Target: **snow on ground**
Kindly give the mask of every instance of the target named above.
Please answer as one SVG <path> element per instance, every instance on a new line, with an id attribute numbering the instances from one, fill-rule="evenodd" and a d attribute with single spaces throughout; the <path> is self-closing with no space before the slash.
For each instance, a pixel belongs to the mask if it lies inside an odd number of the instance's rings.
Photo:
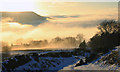
<path id="1" fill-rule="evenodd" d="M 18 67 L 14 70 L 42 70 L 40 69 L 45 70 L 58 70 L 62 69 L 62 68 L 67 66 L 70 65 L 71 65 L 77 62 L 78 61 L 80 60 L 78 58 L 77 60 L 74 56 L 72 57 L 63 57 L 65 58 L 61 57 L 57 58 L 58 57 L 41 57 L 39 58 L 39 62 L 38 62 L 33 59 L 31 59 L 33 60 L 29 62 L 24 65 Z M 78 56 L 81 57 L 82 59 L 82 56 Z"/>
<path id="2" fill-rule="evenodd" d="M 100 63 L 97 61 L 99 60 L 104 56 L 108 55 L 112 52 L 111 51 L 107 53 L 97 59 L 92 62 L 91 63 L 80 66 L 76 67 L 74 66 L 78 63 L 77 62 L 73 64 L 63 68 L 63 69 L 60 70 L 120 70 L 120 67 L 116 65 L 115 64 L 111 65 L 104 64 L 105 61 L 104 61 Z M 114 49 L 112 50 L 114 51 L 118 51 L 118 47 Z"/>
<path id="3" fill-rule="evenodd" d="M 114 65 L 104 65 L 104 61 L 103 63 L 98 63 L 100 64 L 94 63 L 93 64 L 91 63 L 87 65 L 84 65 L 76 67 L 73 67 L 73 70 L 115 70 L 119 68 L 119 67 L 113 64 Z"/>
<path id="4" fill-rule="evenodd" d="M 104 64 L 104 61 L 100 63 L 97 61 L 99 60 L 103 57 L 110 54 L 112 52 L 109 52 L 105 54 L 92 62 L 88 64 L 76 67 L 75 66 L 79 61 L 81 57 L 82 59 L 85 57 L 81 56 L 79 56 L 75 57 L 77 56 L 67 57 L 40 57 L 38 62 L 36 61 L 31 57 L 32 60 L 24 65 L 20 66 L 14 69 L 17 70 L 42 70 L 40 69 L 45 70 L 114 70 L 118 69 L 116 70 L 120 69 L 118 66 L 113 64 L 114 65 L 110 65 Z M 49 51 L 48 52 L 42 52 L 38 54 L 41 54 L 48 53 Z M 89 56 L 91 54 L 87 54 L 86 52 L 85 56 Z M 49 52 L 61 52 L 59 51 L 51 51 Z M 118 52 L 118 48 L 113 49 L 116 51 L 117 50 Z"/>

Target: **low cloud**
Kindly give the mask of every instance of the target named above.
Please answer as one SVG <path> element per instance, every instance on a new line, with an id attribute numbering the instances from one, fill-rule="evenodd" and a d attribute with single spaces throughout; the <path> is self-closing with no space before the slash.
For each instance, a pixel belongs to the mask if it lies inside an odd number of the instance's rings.
<path id="1" fill-rule="evenodd" d="M 67 24 L 64 26 L 71 27 L 81 27 L 85 28 L 89 27 L 87 28 L 94 27 L 95 27 L 99 25 L 102 21 L 107 20 L 109 19 L 101 19 L 99 20 L 86 21 L 77 21 L 65 23 Z"/>
<path id="2" fill-rule="evenodd" d="M 57 15 L 55 16 L 51 16 L 54 18 L 77 18 L 81 16 L 79 15 L 70 15 L 72 16 L 64 15 Z"/>
<path id="3" fill-rule="evenodd" d="M 20 39 L 21 40 L 24 42 L 26 42 L 30 40 L 41 40 L 46 39 L 50 41 L 52 39 L 59 36 L 59 37 L 63 38 L 64 37 L 72 37 L 70 36 L 75 37 L 78 33 L 79 35 L 79 33 L 84 35 L 84 36 L 87 40 L 96 33 L 97 29 L 96 27 L 87 28 L 79 27 L 67 27 L 63 25 L 54 23 L 52 22 L 48 22 L 41 24 L 40 24 L 37 26 L 27 25 L 29 24 L 24 25 L 19 23 L 10 23 L 9 20 L 11 19 L 4 19 L 2 23 L 2 32 L 0 32 L 1 35 L 0 36 L 2 37 L 3 41 L 11 43 L 13 43 Z"/>
<path id="4" fill-rule="evenodd" d="M 79 17 L 75 16 L 71 17 L 72 16 L 66 16 L 69 18 L 58 18 L 52 19 L 54 18 L 50 19 L 50 18 L 46 20 L 49 20 L 43 23 L 39 23 L 38 25 L 30 24 L 25 24 L 17 22 L 13 22 L 11 18 L 6 18 L 2 19 L 2 32 L 0 32 L 0 37 L 2 37 L 3 41 L 9 42 L 10 43 L 14 43 L 18 40 L 21 40 L 21 42 L 27 42 L 31 40 L 42 40 L 47 39 L 49 41 L 54 38 L 59 36 L 60 37 L 62 38 L 67 37 L 74 37 L 78 34 L 83 34 L 85 39 L 88 40 L 96 33 L 98 32 L 97 25 L 104 20 L 108 19 L 116 19 L 116 17 L 114 18 L 114 16 L 107 16 L 109 15 L 99 16 L 94 15 L 90 16 L 84 16 L 80 17 L 79 15 Z"/>

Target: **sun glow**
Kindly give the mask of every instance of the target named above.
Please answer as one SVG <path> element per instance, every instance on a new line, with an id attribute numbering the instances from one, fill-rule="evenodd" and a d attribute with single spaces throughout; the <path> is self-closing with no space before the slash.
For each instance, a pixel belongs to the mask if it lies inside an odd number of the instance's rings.
<path id="1" fill-rule="evenodd" d="M 24 28 L 31 27 L 33 25 L 23 25 L 19 23 L 15 22 L 8 22 L 7 24 L 11 27 L 15 27 Z"/>
<path id="2" fill-rule="evenodd" d="M 8 23 L 9 25 L 14 26 L 19 26 L 21 24 L 13 22 L 11 23 L 12 22 Z"/>
<path id="3" fill-rule="evenodd" d="M 21 1 L 15 0 L 2 0 L 0 3 L 0 11 L 4 11 L 13 12 L 18 12 L 29 11 L 33 11 L 38 14 L 43 16 L 47 16 L 48 14 L 48 10 L 44 9 L 43 5 L 41 2 L 39 5 L 41 8 L 38 9 L 37 5 L 38 6 L 37 4 L 36 6 L 37 0 L 19 0 Z"/>
<path id="4" fill-rule="evenodd" d="M 0 6 L 0 11 L 7 11 L 12 12 L 25 11 L 33 11 L 35 9 L 34 6 L 34 4 L 35 6 L 34 1 L 29 1 L 19 0 L 21 1 L 13 0 L 8 1 L 6 0 L 2 0 L 0 4 L 1 8 Z"/>

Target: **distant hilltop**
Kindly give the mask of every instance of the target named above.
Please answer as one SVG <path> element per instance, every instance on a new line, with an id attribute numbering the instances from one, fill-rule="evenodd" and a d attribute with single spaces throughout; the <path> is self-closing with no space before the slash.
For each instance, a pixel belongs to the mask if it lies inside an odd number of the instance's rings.
<path id="1" fill-rule="evenodd" d="M 35 13 L 35 12 L 30 11 L 28 12 L 0 12 L 0 14 L 3 16 L 0 16 L 0 17 L 4 18 L 8 18 L 8 17 L 13 19 L 14 21 L 12 22 L 18 22 L 22 24 L 28 24 L 36 26 L 40 24 L 41 23 L 42 23 L 46 22 L 48 17 L 41 16 Z"/>

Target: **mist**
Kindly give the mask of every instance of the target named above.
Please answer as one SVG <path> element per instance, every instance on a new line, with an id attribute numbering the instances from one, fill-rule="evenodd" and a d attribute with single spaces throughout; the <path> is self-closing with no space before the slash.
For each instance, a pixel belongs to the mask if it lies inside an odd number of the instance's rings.
<path id="1" fill-rule="evenodd" d="M 7 45 L 9 44 L 5 42 L 1 42 L 1 50 L 0 51 L 5 52 L 3 53 L 8 53 L 11 49 L 9 45 Z"/>
<path id="2" fill-rule="evenodd" d="M 74 37 L 78 34 L 81 33 L 79 34 L 83 34 L 85 39 L 89 40 L 89 38 L 93 36 L 96 33 L 97 29 L 96 27 L 86 27 L 86 28 L 79 26 L 70 27 L 66 26 L 66 23 L 62 24 L 60 24 L 58 20 L 49 20 L 49 22 L 44 23 L 37 26 L 30 25 L 28 24 L 24 24 L 24 25 L 17 22 L 13 22 L 11 23 L 9 22 L 13 19 L 9 18 L 5 18 L 7 19 L 2 19 L 2 32 L 0 32 L 1 35 L 0 36 L 2 39 L 2 41 L 8 42 L 9 44 L 14 43 L 18 40 L 21 40 L 23 44 L 25 41 L 25 43 L 31 40 L 42 40 L 47 39 L 49 41 L 54 38 L 59 36 L 60 37 L 62 38 L 67 37 L 72 37 L 70 36 Z"/>
<path id="3" fill-rule="evenodd" d="M 64 38 L 56 37 L 50 40 L 51 41 L 45 40 L 32 40 L 26 43 L 25 43 L 20 42 L 22 43 L 18 45 L 14 44 L 11 44 L 12 50 L 21 50 L 36 49 L 70 49 L 77 48 L 79 45 L 84 39 L 82 34 L 79 34 L 75 37 L 66 37 Z"/>
<path id="4" fill-rule="evenodd" d="M 77 15 L 72 15 L 70 16 L 52 16 L 52 18 L 47 19 L 47 22 L 41 23 L 38 25 L 37 26 L 33 24 L 24 24 L 14 21 L 15 20 L 9 17 L 7 18 L 2 18 L 1 22 L 2 30 L 0 33 L 0 37 L 2 40 L 0 41 L 6 42 L 10 45 L 19 45 L 21 46 L 15 48 L 18 49 L 24 49 L 28 48 L 23 46 L 23 44 L 30 44 L 31 41 L 40 41 L 44 42 L 44 40 L 47 40 L 47 44 L 42 46 L 36 46 L 37 50 L 39 48 L 43 49 L 52 48 L 73 48 L 78 47 L 81 41 L 79 43 L 76 38 L 79 33 L 81 36 L 81 40 L 83 39 L 87 41 L 89 41 L 89 40 L 92 36 L 98 32 L 97 25 L 105 19 L 111 19 L 111 17 L 107 15 L 104 16 L 104 18 L 100 16 L 93 15 L 87 15 L 83 16 Z M 31 49 L 35 49 L 35 45 L 28 46 L 30 50 Z M 57 38 L 56 37 L 61 40 L 57 42 L 55 42 L 53 41 Z M 91 17 L 92 16 L 92 19 Z M 71 41 L 73 42 L 70 42 Z"/>

